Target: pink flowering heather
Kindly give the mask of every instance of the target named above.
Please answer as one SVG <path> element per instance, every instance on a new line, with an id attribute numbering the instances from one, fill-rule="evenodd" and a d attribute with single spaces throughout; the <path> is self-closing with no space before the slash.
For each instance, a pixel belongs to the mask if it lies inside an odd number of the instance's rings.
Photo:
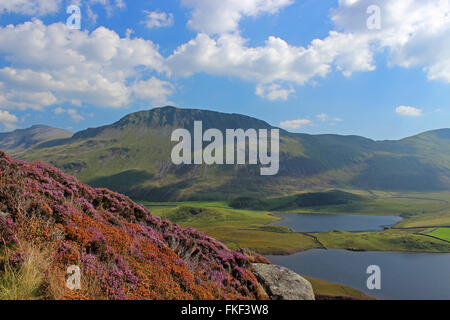
<path id="1" fill-rule="evenodd" d="M 184 228 L 154 216 L 144 207 L 135 203 L 125 196 L 108 190 L 91 188 L 50 165 L 41 162 L 29 163 L 14 160 L 0 150 L 0 242 L 12 251 L 19 252 L 19 243 L 30 242 L 43 248 L 50 252 L 51 270 L 43 270 L 47 278 L 52 279 L 60 274 L 59 280 L 50 280 L 61 284 L 65 299 L 256 299 L 265 297 L 258 289 L 257 280 L 249 270 L 250 263 L 244 255 L 230 250 L 222 243 L 192 228 Z M 84 276 L 83 289 L 78 292 L 73 292 L 64 287 L 64 278 L 66 270 L 69 265 L 78 265 Z M 11 256 L 15 264 L 21 264 L 21 255 Z"/>

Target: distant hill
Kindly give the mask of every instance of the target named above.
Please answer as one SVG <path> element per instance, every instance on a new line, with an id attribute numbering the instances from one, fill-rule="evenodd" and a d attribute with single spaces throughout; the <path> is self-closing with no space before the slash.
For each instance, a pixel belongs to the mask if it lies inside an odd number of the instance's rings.
<path id="1" fill-rule="evenodd" d="M 329 190 L 331 191 L 323 192 L 305 193 L 284 197 L 261 200 L 253 198 L 243 197 L 237 198 L 229 202 L 231 207 L 237 209 L 249 209 L 258 210 L 279 211 L 283 211 L 307 207 L 325 206 L 347 204 L 365 200 L 364 197 L 350 193 L 337 190 Z"/>
<path id="2" fill-rule="evenodd" d="M 12 132 L 4 133 L 0 133 L 0 149 L 7 151 L 22 151 L 40 143 L 50 140 L 58 139 L 69 138 L 74 134 L 68 131 L 47 126 L 43 125 L 35 125 L 30 128 L 26 129 L 18 129 Z"/>
<path id="3" fill-rule="evenodd" d="M 106 187 L 138 199 L 153 201 L 178 200 L 230 200 L 240 197 L 252 197 L 256 198 L 280 196 L 313 189 L 349 187 L 367 189 L 417 191 L 450 190 L 450 129 L 432 131 L 398 141 L 375 141 L 357 136 L 323 135 L 298 134 L 280 130 L 280 173 L 274 177 L 260 177 L 258 165 L 227 165 L 217 166 L 195 165 L 173 166 L 170 156 L 174 144 L 170 140 L 171 133 L 178 128 L 186 128 L 192 132 L 194 121 L 202 121 L 204 129 L 217 128 L 221 130 L 241 128 L 269 129 L 274 127 L 263 121 L 243 115 L 221 113 L 203 110 L 164 107 L 130 114 L 114 124 L 82 131 L 69 138 L 50 141 L 31 147 L 21 157 L 26 160 L 42 160 L 50 163 L 94 186 Z"/>

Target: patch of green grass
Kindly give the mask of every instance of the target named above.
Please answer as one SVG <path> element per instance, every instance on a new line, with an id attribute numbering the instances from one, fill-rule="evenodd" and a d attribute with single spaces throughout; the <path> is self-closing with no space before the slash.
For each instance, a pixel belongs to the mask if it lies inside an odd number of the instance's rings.
<path id="1" fill-rule="evenodd" d="M 415 234 L 427 231 L 425 227 L 446 226 L 450 225 L 450 205 L 446 199 L 450 199 L 450 193 L 414 193 L 370 192 L 359 190 L 351 190 L 350 192 L 366 200 L 338 205 L 307 207 L 295 210 L 288 210 L 288 212 L 305 213 L 392 215 L 402 216 L 404 220 L 395 227 L 402 228 L 421 227 L 425 229 L 393 229 L 381 232 L 365 233 L 331 232 L 316 235 L 325 247 L 358 250 L 429 252 L 450 252 L 449 245 L 439 240 Z M 280 219 L 263 210 L 233 209 L 224 201 L 211 202 L 143 203 L 149 207 L 153 214 L 169 219 L 183 226 L 190 226 L 218 239 L 234 249 L 247 247 L 263 254 L 276 253 L 287 253 L 321 246 L 314 239 L 303 234 L 294 232 L 288 228 L 281 226 L 274 226 L 269 224 Z"/>
<path id="2" fill-rule="evenodd" d="M 279 218 L 272 216 L 269 212 L 248 210 L 239 210 L 230 208 L 226 202 L 194 202 L 172 203 L 153 203 L 144 202 L 143 204 L 147 206 L 153 214 L 167 219 L 184 227 L 193 227 L 221 241 L 232 249 L 248 248 L 262 254 L 287 254 L 302 250 L 318 247 L 318 244 L 312 238 L 299 233 L 292 232 L 289 228 L 269 225 L 272 222 L 279 220 Z"/>
<path id="3" fill-rule="evenodd" d="M 339 284 L 331 283 L 318 279 L 304 276 L 311 284 L 313 288 L 315 295 L 318 295 L 330 297 L 350 297 L 354 299 L 361 299 L 368 300 L 372 299 L 362 292 L 356 289 L 343 285 Z"/>
<path id="4" fill-rule="evenodd" d="M 406 228 L 429 227 L 446 226 L 450 226 L 450 210 L 448 211 L 444 211 L 435 213 L 418 215 L 412 216 L 401 222 L 396 227 Z"/>
<path id="5" fill-rule="evenodd" d="M 249 209 L 277 211 L 295 210 L 296 209 L 308 207 L 317 207 L 329 205 L 344 205 L 366 200 L 362 196 L 355 194 L 338 190 L 329 190 L 331 191 L 319 192 L 315 192 L 303 193 L 295 195 L 262 200 L 246 197 L 237 198 L 229 203 L 231 207 L 239 209 Z"/>
<path id="6" fill-rule="evenodd" d="M 248 248 L 262 254 L 287 254 L 302 250 L 320 247 L 367 251 L 432 252 L 450 252 L 450 244 L 437 239 L 421 236 L 416 233 L 428 231 L 426 226 L 435 225 L 445 225 L 450 223 L 450 206 L 447 201 L 450 197 L 450 193 L 440 193 L 426 194 L 420 193 L 408 194 L 385 192 L 370 192 L 359 190 L 351 190 L 352 193 L 363 197 L 365 201 L 360 201 L 335 205 L 302 208 L 294 211 L 304 213 L 318 213 L 388 215 L 400 215 L 405 218 L 399 226 L 403 227 L 414 226 L 425 227 L 421 229 L 392 229 L 378 232 L 354 233 L 337 231 L 317 234 L 307 235 L 295 232 L 286 227 L 269 225 L 280 219 L 263 210 L 253 210 L 233 209 L 225 201 L 197 202 L 158 203 L 143 202 L 150 210 L 154 214 L 173 221 L 185 227 L 194 227 L 226 244 L 230 249 Z M 370 299 L 364 293 L 349 287 L 338 284 L 329 283 L 318 279 L 307 278 L 312 284 L 316 294 L 331 297 L 349 297 L 363 299 Z M 318 243 L 312 236 L 318 237 Z"/>
<path id="7" fill-rule="evenodd" d="M 378 232 L 354 233 L 338 231 L 334 231 L 325 233 L 315 234 L 319 240 L 325 247 L 350 250 L 363 251 L 385 251 L 408 252 L 428 252 L 435 253 L 450 252 L 450 244 L 439 240 L 428 237 L 424 237 L 417 234 L 418 230 L 401 230 L 391 229 L 386 231 Z"/>
<path id="8" fill-rule="evenodd" d="M 450 228 L 438 228 L 427 234 L 428 235 L 441 239 L 448 241 L 450 241 Z"/>

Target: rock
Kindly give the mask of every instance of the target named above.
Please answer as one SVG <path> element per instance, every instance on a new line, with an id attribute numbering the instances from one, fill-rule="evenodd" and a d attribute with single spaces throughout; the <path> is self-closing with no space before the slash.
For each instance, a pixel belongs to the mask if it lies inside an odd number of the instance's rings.
<path id="1" fill-rule="evenodd" d="M 281 266 L 255 263 L 256 264 L 252 264 L 252 271 L 267 293 L 272 300 L 315 300 L 315 296 L 310 282 L 299 275 L 288 269 Z"/>

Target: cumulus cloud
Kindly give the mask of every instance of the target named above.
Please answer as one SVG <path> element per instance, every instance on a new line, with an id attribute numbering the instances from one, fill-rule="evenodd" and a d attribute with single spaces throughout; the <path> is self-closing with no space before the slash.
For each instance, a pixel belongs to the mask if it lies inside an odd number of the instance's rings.
<path id="1" fill-rule="evenodd" d="M 341 71 L 346 76 L 351 76 L 353 72 L 366 71 L 371 71 L 375 69 L 373 54 L 371 50 L 371 46 L 366 37 L 357 37 L 351 33 L 343 33 L 332 30 L 325 39 L 315 39 L 307 47 L 291 45 L 279 37 L 270 36 L 263 46 L 251 47 L 247 45 L 247 40 L 242 37 L 239 32 L 231 32 L 238 30 L 238 22 L 244 16 L 254 16 L 263 12 L 274 13 L 293 2 L 291 1 L 270 1 L 264 0 L 233 1 L 187 0 L 183 2 L 194 8 L 189 24 L 200 32 L 196 38 L 178 47 L 175 51 L 167 60 L 168 64 L 176 75 L 187 77 L 199 72 L 222 76 L 231 76 L 257 83 L 256 94 L 271 100 L 286 99 L 294 90 L 291 84 L 304 85 L 317 77 L 324 77 L 334 69 Z M 288 89 L 279 89 L 283 83 Z M 219 23 L 223 17 L 226 21 Z"/>
<path id="2" fill-rule="evenodd" d="M 172 95 L 175 89 L 173 85 L 170 82 L 161 80 L 154 77 L 147 80 L 142 80 L 135 83 L 131 88 L 137 100 L 141 100 L 150 101 L 154 105 L 163 105 L 174 104 L 166 99 L 168 96 Z"/>
<path id="3" fill-rule="evenodd" d="M 325 38 L 312 40 L 307 46 L 292 46 L 283 39 L 273 36 L 269 37 L 263 46 L 250 47 L 239 31 L 239 21 L 246 16 L 256 16 L 262 13 L 274 14 L 294 1 L 284 0 L 216 0 L 183 0 L 183 4 L 193 9 L 188 25 L 199 32 L 196 38 L 180 46 L 168 59 L 168 64 L 177 75 L 186 77 L 199 72 L 214 75 L 235 77 L 256 83 L 257 87 L 255 92 L 261 96 L 272 97 L 262 89 L 274 84 L 286 86 L 286 84 L 304 85 L 325 77 L 334 70 L 338 70 L 348 77 L 357 72 L 375 71 L 375 54 L 386 51 L 389 57 L 388 65 L 405 67 L 420 67 L 426 72 L 429 80 L 439 80 L 450 83 L 450 13 L 447 1 L 437 0 L 340 0 L 337 8 L 331 11 L 331 17 L 336 27 Z M 374 5 L 379 6 L 381 15 L 381 30 L 370 30 L 367 26 L 368 15 L 367 8 Z"/>
<path id="4" fill-rule="evenodd" d="M 54 112 L 57 115 L 66 114 L 70 116 L 70 117 L 73 121 L 78 122 L 84 120 L 84 118 L 83 116 L 79 114 L 77 110 L 72 108 L 66 109 L 64 109 L 60 107 L 59 107 L 55 109 Z"/>
<path id="5" fill-rule="evenodd" d="M 0 102 L 7 108 L 39 108 L 66 101 L 116 107 L 125 106 L 134 97 L 148 97 L 154 101 L 164 101 L 173 90 L 164 80 L 156 86 L 159 90 L 159 94 L 150 93 L 137 74 L 136 68 L 143 67 L 154 72 L 186 77 L 199 73 L 236 78 L 255 83 L 255 94 L 270 100 L 286 100 L 295 91 L 295 87 L 313 83 L 336 70 L 349 77 L 356 72 L 367 72 L 376 70 L 375 55 L 380 52 L 387 52 L 389 66 L 414 67 L 423 69 L 429 80 L 450 83 L 450 10 L 446 0 L 338 0 L 338 6 L 329 13 L 335 27 L 324 38 L 314 39 L 305 46 L 294 46 L 277 36 L 269 36 L 262 46 L 250 46 L 239 30 L 239 23 L 245 17 L 256 17 L 262 14 L 276 14 L 295 0 L 182 0 L 182 4 L 191 9 L 188 25 L 198 32 L 195 38 L 181 45 L 166 59 L 159 54 L 157 46 L 150 41 L 140 39 L 120 38 L 115 32 L 102 27 L 91 33 L 69 31 L 61 24 L 45 26 L 38 20 L 20 25 L 0 28 L 0 54 L 6 55 L 9 65 L 0 70 Z M 51 12 L 60 2 L 56 0 L 13 0 L 0 4 L 0 12 L 6 11 L 39 12 Z M 367 28 L 367 8 L 372 5 L 379 6 L 381 15 L 381 30 L 371 30 Z M 167 13 L 148 12 L 148 27 L 160 27 L 173 23 L 173 17 Z M 124 1 L 100 0 L 85 0 L 89 4 L 101 4 L 107 7 L 124 7 Z"/>
<path id="6" fill-rule="evenodd" d="M 321 122 L 325 122 L 328 121 L 329 117 L 328 114 L 323 113 L 316 116 L 316 118 L 318 118 Z"/>
<path id="7" fill-rule="evenodd" d="M 146 20 L 142 23 L 144 23 L 146 27 L 151 29 L 154 28 L 169 27 L 173 25 L 174 23 L 174 18 L 172 13 L 159 12 L 155 11 L 145 11 L 146 15 Z"/>
<path id="8" fill-rule="evenodd" d="M 174 72 L 182 76 L 189 76 L 197 72 L 202 72 L 215 75 L 234 76 L 259 83 L 272 83 L 276 81 L 286 81 L 302 85 L 315 77 L 325 77 L 332 69 L 333 64 L 347 75 L 351 75 L 354 71 L 366 71 L 375 69 L 372 63 L 373 59 L 368 46 L 351 35 L 342 34 L 337 32 L 331 32 L 329 37 L 324 40 L 315 39 L 307 48 L 289 45 L 284 39 L 273 37 L 269 37 L 264 46 L 256 47 L 246 47 L 246 40 L 236 34 L 227 34 L 220 36 L 217 40 L 205 34 L 198 34 L 196 38 L 181 46 L 168 58 L 167 62 Z"/>
<path id="9" fill-rule="evenodd" d="M 336 27 L 347 33 L 352 33 L 358 38 L 370 44 L 373 51 L 389 49 L 389 64 L 407 68 L 414 67 L 421 67 L 426 73 L 429 80 L 438 80 L 450 83 L 450 9 L 448 0 L 392 0 L 388 1 L 378 0 L 341 1 L 338 9 L 334 10 L 332 17 Z M 367 16 L 360 15 L 370 5 L 375 5 L 380 8 L 381 30 L 369 30 L 366 25 Z"/>
<path id="10" fill-rule="evenodd" d="M 34 16 L 42 16 L 56 13 L 62 9 L 63 0 L 2 0 L 0 3 L 0 14 L 5 13 L 13 13 Z M 122 0 L 73 0 L 71 1 L 67 1 L 67 3 L 78 5 L 86 5 L 88 8 L 88 15 L 94 14 L 90 8 L 91 5 L 98 4 L 105 6 L 108 13 L 110 13 L 114 7 L 121 8 L 125 8 L 125 2 Z"/>
<path id="11" fill-rule="evenodd" d="M 0 123 L 2 123 L 7 130 L 11 130 L 16 128 L 16 123 L 18 122 L 18 118 L 14 115 L 4 110 L 0 110 Z"/>
<path id="12" fill-rule="evenodd" d="M 345 121 L 344 120 L 344 119 L 337 117 L 333 117 L 325 113 L 321 113 L 321 114 L 316 115 L 316 117 L 320 122 L 330 124 L 328 125 L 334 126 L 336 123 Z"/>
<path id="13" fill-rule="evenodd" d="M 0 14 L 5 12 L 10 13 L 14 13 L 26 15 L 38 15 L 40 16 L 48 14 L 56 13 L 60 9 L 60 5 L 63 0 L 2 0 L 0 3 Z"/>
<path id="14" fill-rule="evenodd" d="M 187 26 L 201 33 L 214 34 L 220 34 L 237 31 L 240 20 L 246 16 L 250 16 L 254 17 L 260 14 L 265 13 L 273 14 L 279 12 L 279 10 L 293 3 L 295 0 L 182 0 L 182 4 L 192 9 L 192 14 Z"/>
<path id="15" fill-rule="evenodd" d="M 298 119 L 296 120 L 291 120 L 285 121 L 280 123 L 280 126 L 283 128 L 294 130 L 299 129 L 305 126 L 310 125 L 313 123 L 311 120 L 305 119 Z"/>
<path id="16" fill-rule="evenodd" d="M 62 22 L 46 26 L 39 20 L 35 20 L 14 26 L 0 27 L 0 53 L 10 65 L 0 69 L 0 102 L 3 107 L 9 109 L 24 109 L 33 108 L 37 109 L 56 104 L 69 103 L 76 105 L 89 104 L 101 107 L 123 107 L 129 104 L 133 96 L 139 89 L 135 89 L 133 79 L 139 79 L 141 72 L 155 72 L 159 74 L 170 74 L 164 60 L 155 44 L 149 40 L 122 38 L 114 31 L 101 27 L 92 32 L 69 30 Z M 161 85 L 152 90 L 152 99 L 165 100 L 171 92 Z M 155 78 L 150 84 L 157 83 Z"/>
<path id="17" fill-rule="evenodd" d="M 421 116 L 423 111 L 420 109 L 414 107 L 408 106 L 400 106 L 396 109 L 396 113 L 403 116 L 407 116 L 416 117 Z"/>
<path id="18" fill-rule="evenodd" d="M 273 101 L 277 100 L 281 100 L 286 101 L 289 97 L 289 96 L 296 91 L 290 86 L 287 88 L 283 88 L 281 85 L 277 84 L 273 84 L 265 85 L 261 84 L 257 86 L 256 91 L 255 93 L 259 96 L 266 99 Z"/>

